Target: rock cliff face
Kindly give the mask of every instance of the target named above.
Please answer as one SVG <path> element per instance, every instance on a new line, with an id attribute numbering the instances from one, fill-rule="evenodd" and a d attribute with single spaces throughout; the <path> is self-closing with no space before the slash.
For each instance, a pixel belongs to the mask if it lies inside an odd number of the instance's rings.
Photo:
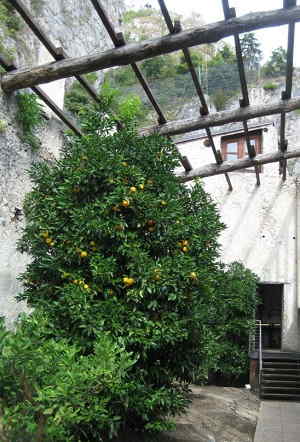
<path id="1" fill-rule="evenodd" d="M 30 147 L 22 142 L 22 131 L 16 120 L 16 101 L 15 94 L 8 96 L 4 95 L 0 88 L 0 264 L 0 315 L 6 317 L 7 322 L 11 324 L 20 311 L 24 310 L 25 306 L 16 303 L 14 296 L 21 290 L 17 277 L 24 269 L 29 258 L 17 252 L 16 247 L 17 240 L 21 233 L 23 220 L 21 209 L 24 196 L 30 189 L 30 183 L 27 172 L 33 162 L 41 158 L 49 159 L 58 155 L 63 141 L 63 134 L 64 126 L 47 110 L 48 117 L 39 132 L 41 147 L 37 153 L 32 153 Z M 57 46 L 62 46 L 69 56 L 78 56 L 109 48 L 112 44 L 103 26 L 89 1 L 75 0 L 23 0 L 52 42 Z M 20 29 L 12 35 L 7 31 L 5 23 L 0 23 L 0 52 L 12 53 L 18 67 L 36 65 L 49 62 L 52 58 L 27 26 L 20 19 Z M 72 79 L 50 83 L 42 87 L 59 106 L 63 106 L 64 95 L 66 88 Z M 123 0 L 104 0 L 103 4 L 117 29 L 123 12 Z M 98 73 L 99 82 L 102 78 L 102 73 Z"/>

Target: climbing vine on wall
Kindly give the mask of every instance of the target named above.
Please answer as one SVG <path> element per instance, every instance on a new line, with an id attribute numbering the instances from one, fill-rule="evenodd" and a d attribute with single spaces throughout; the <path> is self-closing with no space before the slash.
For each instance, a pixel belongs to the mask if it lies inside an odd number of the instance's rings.
<path id="1" fill-rule="evenodd" d="M 23 132 L 22 139 L 25 143 L 29 144 L 33 152 L 39 149 L 41 143 L 38 137 L 35 133 L 35 130 L 43 125 L 42 110 L 42 105 L 40 104 L 36 95 L 26 92 L 17 94 L 17 104 L 18 108 L 17 113 L 17 120 L 21 126 Z"/>

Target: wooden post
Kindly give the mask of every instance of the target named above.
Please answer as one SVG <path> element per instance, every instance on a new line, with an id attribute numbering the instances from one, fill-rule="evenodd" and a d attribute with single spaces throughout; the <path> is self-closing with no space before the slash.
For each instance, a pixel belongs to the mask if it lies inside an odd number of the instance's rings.
<path id="1" fill-rule="evenodd" d="M 29 87 L 63 78 L 86 73 L 115 66 L 126 65 L 149 58 L 187 48 L 192 46 L 216 42 L 226 37 L 267 27 L 277 26 L 289 23 L 291 21 L 300 21 L 300 5 L 292 8 L 252 13 L 239 17 L 206 25 L 159 38 L 130 44 L 93 55 L 67 59 L 29 69 L 20 70 L 15 73 L 9 73 L 3 76 L 2 83 L 3 90 L 8 91 Z"/>

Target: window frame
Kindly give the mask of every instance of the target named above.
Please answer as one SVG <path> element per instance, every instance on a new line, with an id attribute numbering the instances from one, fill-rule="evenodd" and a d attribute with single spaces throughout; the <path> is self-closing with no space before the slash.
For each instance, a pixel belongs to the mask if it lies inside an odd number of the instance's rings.
<path id="1" fill-rule="evenodd" d="M 228 153 L 228 144 L 233 143 L 238 143 L 237 150 L 237 159 L 247 158 L 248 156 L 245 133 L 241 133 L 233 134 L 226 136 L 221 137 L 221 149 L 222 157 L 224 161 L 232 161 L 227 159 Z M 253 131 L 249 132 L 249 136 L 250 140 L 255 140 L 255 146 L 256 154 L 262 153 L 262 130 L 257 131 Z M 254 168 L 248 168 L 246 169 L 239 170 L 239 172 L 254 172 Z M 262 166 L 259 166 L 259 172 L 262 172 Z"/>

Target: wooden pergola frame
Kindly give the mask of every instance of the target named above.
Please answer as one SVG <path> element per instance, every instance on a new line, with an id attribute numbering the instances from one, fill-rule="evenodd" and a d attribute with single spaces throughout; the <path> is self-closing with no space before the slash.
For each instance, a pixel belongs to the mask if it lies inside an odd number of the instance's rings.
<path id="1" fill-rule="evenodd" d="M 55 113 L 64 123 L 78 135 L 82 136 L 81 130 L 37 85 L 72 76 L 76 78 L 94 101 L 99 102 L 99 97 L 96 91 L 82 76 L 83 74 L 115 66 L 130 65 L 158 116 L 158 125 L 141 130 L 142 135 L 153 133 L 170 136 L 205 128 L 216 163 L 193 169 L 186 157 L 180 157 L 185 171 L 178 175 L 182 181 L 187 181 L 200 177 L 224 174 L 231 191 L 232 187 L 228 172 L 251 167 L 255 168 L 257 186 L 260 184 L 259 165 L 279 161 L 283 180 L 286 179 L 286 159 L 300 157 L 300 150 L 287 151 L 287 141 L 285 137 L 286 113 L 300 108 L 300 97 L 291 98 L 292 87 L 295 23 L 300 21 L 300 6 L 296 6 L 296 0 L 283 0 L 283 9 L 253 13 L 236 18 L 235 8 L 230 8 L 228 0 L 221 0 L 225 19 L 226 20 L 183 31 L 179 21 L 172 21 L 164 0 L 157 0 L 169 31 L 169 35 L 140 43 L 126 44 L 122 33 L 116 32 L 100 0 L 89 0 L 106 29 L 115 47 L 103 52 L 81 57 L 68 58 L 63 49 L 55 47 L 21 0 L 10 0 L 11 4 L 22 17 L 36 36 L 54 58 L 54 62 L 28 69 L 18 69 L 14 64 L 6 62 L 0 55 L 0 64 L 6 72 L 1 78 L 1 85 L 4 92 L 11 92 L 23 88 L 30 87 Z M 288 24 L 286 83 L 280 102 L 261 106 L 251 106 L 250 104 L 239 34 L 273 26 L 278 26 Z M 233 36 L 242 95 L 239 110 L 209 114 L 208 107 L 188 49 L 192 46 L 216 42 L 227 36 Z M 167 121 L 145 78 L 137 64 L 138 61 L 178 50 L 182 50 L 200 102 L 200 116 L 189 120 Z M 248 158 L 228 162 L 224 162 L 220 151 L 216 149 L 210 128 L 237 121 L 242 122 L 248 151 Z M 247 121 L 253 118 L 280 113 L 279 151 L 273 153 L 257 155 L 250 141 Z"/>

